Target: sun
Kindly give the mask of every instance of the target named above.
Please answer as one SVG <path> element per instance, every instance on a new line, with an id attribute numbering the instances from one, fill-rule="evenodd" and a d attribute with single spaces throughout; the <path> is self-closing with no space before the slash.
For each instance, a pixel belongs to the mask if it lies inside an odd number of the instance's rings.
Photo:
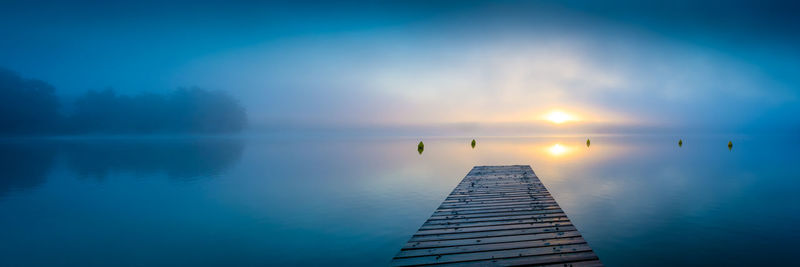
<path id="1" fill-rule="evenodd" d="M 560 124 L 568 121 L 572 121 L 576 119 L 571 115 L 561 111 L 555 110 L 545 115 L 545 119 L 556 124 Z"/>

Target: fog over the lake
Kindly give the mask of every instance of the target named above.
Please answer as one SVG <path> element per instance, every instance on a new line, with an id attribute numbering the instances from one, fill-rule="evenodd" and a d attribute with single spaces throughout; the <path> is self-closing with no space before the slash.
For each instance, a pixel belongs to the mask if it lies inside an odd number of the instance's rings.
<path id="1" fill-rule="evenodd" d="M 583 131 L 604 132 L 800 132 L 800 51 L 800 20 L 798 3 L 726 1 L 671 1 L 657 4 L 634 1 L 541 1 L 534 3 L 511 1 L 488 2 L 460 1 L 440 2 L 232 3 L 81 2 L 37 3 L 10 0 L 0 8 L 0 66 L 27 78 L 39 79 L 53 86 L 66 112 L 74 110 L 72 104 L 88 90 L 102 90 L 110 86 L 123 95 L 147 93 L 170 94 L 178 88 L 197 87 L 226 92 L 244 105 L 252 129 L 302 129 L 383 131 L 407 133 L 469 133 L 492 134 Z M 584 119 L 570 125 L 554 126 L 541 122 L 540 115 L 554 109 L 565 110 Z"/>

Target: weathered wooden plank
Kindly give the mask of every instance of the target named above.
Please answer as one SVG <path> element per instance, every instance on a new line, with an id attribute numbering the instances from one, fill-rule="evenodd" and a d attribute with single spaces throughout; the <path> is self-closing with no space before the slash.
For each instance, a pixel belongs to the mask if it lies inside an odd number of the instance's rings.
<path id="1" fill-rule="evenodd" d="M 507 216 L 503 216 L 480 218 L 453 219 L 447 220 L 430 220 L 425 222 L 422 226 L 433 226 L 446 225 L 467 223 L 498 222 L 504 222 L 523 219 L 537 219 L 557 217 L 566 216 L 563 212 L 553 212 L 553 213 L 526 215 Z"/>
<path id="2" fill-rule="evenodd" d="M 542 267 L 601 267 L 604 265 L 598 260 L 590 260 L 588 261 L 568 262 L 552 264 L 540 265 L 538 266 Z"/>
<path id="3" fill-rule="evenodd" d="M 450 207 L 473 206 L 489 206 L 501 204 L 518 203 L 528 203 L 534 201 L 554 201 L 553 197 L 547 196 L 543 196 L 541 197 L 533 197 L 521 199 L 510 199 L 500 200 L 484 201 L 480 200 L 470 201 L 457 202 L 453 203 L 447 203 L 443 202 L 439 207 Z"/>
<path id="4" fill-rule="evenodd" d="M 501 202 L 481 203 L 480 201 L 474 202 L 448 203 L 444 203 L 439 206 L 439 209 L 463 208 L 472 207 L 491 207 L 495 206 L 516 205 L 533 204 L 543 202 L 555 202 L 555 199 L 549 198 L 533 198 L 527 199 L 513 200 Z"/>
<path id="5" fill-rule="evenodd" d="M 544 201 L 540 200 L 536 200 L 534 201 L 526 201 L 505 203 L 495 204 L 486 204 L 484 205 L 480 204 L 472 205 L 468 204 L 460 205 L 454 205 L 442 206 L 436 211 L 443 212 L 445 211 L 454 212 L 472 210 L 480 210 L 491 209 L 506 208 L 529 207 L 535 207 L 546 206 L 550 205 L 557 204 L 554 200 L 548 200 Z"/>
<path id="6" fill-rule="evenodd" d="M 442 203 L 441 207 L 449 207 L 470 206 L 468 205 L 475 206 L 489 206 L 501 204 L 511 204 L 523 202 L 530 202 L 544 200 L 549 200 L 551 199 L 533 198 L 526 199 L 515 199 L 505 200 L 483 201 L 471 201 L 467 202 L 447 203 Z"/>
<path id="7" fill-rule="evenodd" d="M 501 216 L 519 215 L 528 214 L 537 214 L 557 212 L 562 212 L 558 206 L 546 209 L 534 210 L 524 210 L 510 211 L 498 212 L 479 214 L 470 214 L 448 215 L 435 215 L 430 217 L 430 220 L 449 219 L 474 218 L 494 217 Z"/>
<path id="8" fill-rule="evenodd" d="M 474 204 L 472 205 L 481 204 L 493 204 L 513 202 L 529 201 L 533 201 L 543 199 L 549 199 L 552 197 L 549 195 L 528 195 L 530 196 L 520 197 L 497 198 L 485 199 L 458 199 L 443 201 L 441 205 L 453 205 Z"/>
<path id="9" fill-rule="evenodd" d="M 434 224 L 424 224 L 420 228 L 420 230 L 434 229 L 449 228 L 468 227 L 489 226 L 494 225 L 515 224 L 519 223 L 540 222 L 565 221 L 569 220 L 564 213 L 546 217 L 539 217 L 528 219 L 497 220 L 491 221 L 472 222 L 456 223 Z"/>
<path id="10" fill-rule="evenodd" d="M 502 200 L 506 202 L 517 201 L 528 201 L 531 199 L 535 200 L 544 199 L 552 200 L 552 195 L 548 194 L 535 195 L 530 193 L 523 193 L 525 194 L 511 195 L 501 195 L 490 197 L 470 198 L 466 197 L 462 197 L 447 199 L 443 201 L 441 205 L 448 205 L 473 204 L 480 202 L 488 202 Z"/>
<path id="11" fill-rule="evenodd" d="M 485 231 L 508 230 L 517 229 L 536 228 L 547 227 L 554 227 L 567 226 L 572 224 L 568 221 L 557 221 L 555 222 L 539 222 L 525 223 L 513 224 L 499 225 L 475 227 L 457 227 L 455 228 L 441 229 L 419 230 L 414 236 L 432 235 L 456 233 L 482 232 Z"/>
<path id="12" fill-rule="evenodd" d="M 471 198 L 475 199 L 486 198 L 509 197 L 520 196 L 530 196 L 532 192 L 530 191 L 522 191 L 520 192 L 503 192 L 472 194 L 452 194 L 446 198 L 446 200 L 466 198 Z"/>
<path id="13" fill-rule="evenodd" d="M 525 196 L 529 196 L 536 193 L 547 194 L 547 192 L 542 190 L 530 190 L 526 189 L 524 190 L 515 191 L 507 192 L 498 192 L 484 193 L 473 191 L 465 191 L 465 193 L 455 192 L 448 196 L 446 200 L 452 199 L 469 198 L 477 199 L 482 198 L 502 197 Z"/>
<path id="14" fill-rule="evenodd" d="M 566 232 L 551 233 L 541 233 L 521 235 L 504 236 L 496 237 L 449 240 L 428 241 L 410 242 L 403 247 L 403 250 L 411 249 L 444 247 L 457 246 L 481 244 L 510 242 L 549 239 L 573 237 L 581 237 L 580 233 L 576 231 L 564 231 Z"/>
<path id="15" fill-rule="evenodd" d="M 482 185 L 483 188 L 474 187 L 470 186 L 474 183 L 464 183 L 466 184 L 457 185 L 460 187 L 455 188 L 452 193 L 461 193 L 465 192 L 481 194 L 494 193 L 499 193 L 504 191 L 515 190 L 546 190 L 545 186 L 541 184 L 527 184 L 518 186 L 504 187 L 496 187 L 498 188 L 491 187 L 488 185 Z M 491 185 L 492 186 L 496 185 Z"/>
<path id="16" fill-rule="evenodd" d="M 550 239 L 523 241 L 500 243 L 487 243 L 472 245 L 456 246 L 436 248 L 404 250 L 397 254 L 397 258 L 415 257 L 424 256 L 452 254 L 472 252 L 481 252 L 499 250 L 525 248 L 540 247 L 586 243 L 582 237 L 570 237 L 568 238 Z"/>
<path id="17" fill-rule="evenodd" d="M 447 221 L 457 221 L 461 220 L 466 222 L 467 221 L 471 221 L 494 220 L 500 217 L 528 216 L 547 216 L 548 214 L 559 213 L 563 213 L 562 209 L 553 209 L 551 210 L 527 211 L 523 211 L 507 213 L 496 214 L 492 214 L 488 216 L 479 216 L 463 217 L 455 216 L 441 216 L 433 217 L 429 218 L 428 222 Z"/>
<path id="18" fill-rule="evenodd" d="M 520 207 L 487 207 L 479 209 L 457 210 L 441 210 L 434 212 L 434 216 L 445 215 L 460 215 L 473 214 L 494 213 L 514 211 L 538 210 L 549 209 L 557 209 L 559 205 L 547 204 L 541 204 L 539 205 L 531 205 Z"/>
<path id="19" fill-rule="evenodd" d="M 452 203 L 467 202 L 488 201 L 511 200 L 525 199 L 529 199 L 541 197 L 548 197 L 551 195 L 548 193 L 526 193 L 528 194 L 523 194 L 512 196 L 483 197 L 461 197 L 449 198 L 443 201 L 443 203 Z"/>
<path id="20" fill-rule="evenodd" d="M 472 182 L 468 184 L 463 184 L 459 191 L 468 191 L 473 190 L 482 191 L 506 190 L 531 189 L 544 189 L 544 186 L 536 184 L 530 184 L 522 182 L 514 183 L 508 183 L 500 184 L 496 183 L 476 184 Z"/>
<path id="21" fill-rule="evenodd" d="M 592 250 L 573 253 L 567 253 L 543 255 L 529 256 L 510 258 L 487 260 L 445 264 L 440 265 L 443 266 L 521 266 L 562 265 L 567 264 L 568 267 L 571 262 L 577 262 L 594 260 L 598 260 L 598 258 Z"/>
<path id="22" fill-rule="evenodd" d="M 580 252 L 591 251 L 591 247 L 585 244 L 562 245 L 556 246 L 513 249 L 494 251 L 472 252 L 457 254 L 450 254 L 431 256 L 404 258 L 396 258 L 395 261 L 398 265 L 423 265 L 439 263 L 449 263 L 496 259 L 513 258 L 529 256 L 559 254 L 562 252 Z"/>
<path id="23" fill-rule="evenodd" d="M 535 187 L 525 187 L 505 188 L 493 190 L 488 188 L 478 188 L 460 189 L 457 191 L 453 191 L 454 195 L 457 194 L 470 194 L 474 193 L 479 194 L 502 193 L 523 192 L 537 192 L 541 191 L 544 192 L 544 189 Z"/>
<path id="24" fill-rule="evenodd" d="M 536 193 L 548 193 L 545 190 L 536 188 L 526 187 L 520 187 L 522 188 L 506 189 L 491 190 L 477 189 L 473 189 L 454 191 L 452 196 L 457 196 L 461 194 L 469 194 L 467 195 L 476 194 L 491 194 L 514 193 L 529 193 L 527 194 Z"/>
<path id="25" fill-rule="evenodd" d="M 526 165 L 508 166 L 475 166 L 462 180 L 431 216 L 410 239 L 393 260 L 392 264 L 397 266 L 420 265 L 494 265 L 503 266 L 526 265 L 545 265 L 602 266 L 598 258 L 530 167 Z"/>
<path id="26" fill-rule="evenodd" d="M 448 240 L 458 239 L 475 238 L 495 237 L 499 236 L 514 235 L 551 232 L 568 231 L 576 230 L 575 226 L 569 225 L 564 226 L 554 227 L 533 227 L 529 228 L 508 230 L 488 231 L 481 232 L 461 233 L 443 234 L 435 235 L 413 236 L 408 240 L 412 242 L 421 241 Z"/>

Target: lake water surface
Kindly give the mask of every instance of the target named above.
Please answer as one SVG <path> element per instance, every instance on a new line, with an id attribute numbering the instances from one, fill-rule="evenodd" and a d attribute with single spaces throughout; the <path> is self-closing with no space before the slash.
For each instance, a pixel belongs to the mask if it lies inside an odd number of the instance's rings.
<path id="1" fill-rule="evenodd" d="M 474 165 L 530 165 L 604 263 L 609 266 L 748 265 L 795 262 L 800 235 L 800 140 L 794 137 L 737 135 L 733 136 L 686 136 L 680 148 L 676 136 L 593 136 L 590 148 L 582 137 L 478 138 L 474 149 L 468 144 L 472 138 L 425 138 L 425 152 L 417 153 L 418 138 L 349 138 L 210 137 L 34 139 L 0 141 L 0 266 L 107 265 L 385 265 Z M 734 145 L 730 151 L 726 145 L 732 138 Z"/>

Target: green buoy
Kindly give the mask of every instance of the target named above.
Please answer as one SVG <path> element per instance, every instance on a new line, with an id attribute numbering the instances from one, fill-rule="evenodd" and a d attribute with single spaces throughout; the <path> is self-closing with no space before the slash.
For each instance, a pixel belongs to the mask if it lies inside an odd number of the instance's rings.
<path id="1" fill-rule="evenodd" d="M 473 139 L 471 142 L 471 148 L 472 146 L 473 150 L 476 145 L 476 140 Z"/>
<path id="2" fill-rule="evenodd" d="M 733 145 L 731 140 L 730 142 L 729 140 L 728 146 L 729 150 L 732 150 Z"/>
<path id="3" fill-rule="evenodd" d="M 682 143 L 682 139 L 680 139 L 678 143 L 679 147 L 682 147 L 683 141 Z"/>
<path id="4" fill-rule="evenodd" d="M 421 155 L 424 150 L 424 144 L 421 140 L 418 145 L 418 150 L 417 150 L 420 155 Z"/>
<path id="5" fill-rule="evenodd" d="M 589 147 L 591 142 L 590 141 L 588 138 L 586 141 L 586 146 Z"/>

